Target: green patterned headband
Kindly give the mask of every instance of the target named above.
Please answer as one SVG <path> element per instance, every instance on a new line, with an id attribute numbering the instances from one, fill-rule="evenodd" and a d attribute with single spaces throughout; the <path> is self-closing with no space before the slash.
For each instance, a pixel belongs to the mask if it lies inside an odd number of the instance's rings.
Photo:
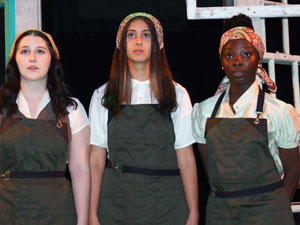
<path id="1" fill-rule="evenodd" d="M 124 28 L 128 22 L 132 19 L 136 17 L 144 17 L 148 18 L 153 22 L 157 35 L 157 37 L 160 49 L 161 49 L 164 47 L 163 38 L 163 30 L 161 25 L 159 21 L 155 17 L 150 14 L 142 12 L 139 12 L 128 15 L 126 18 L 124 18 L 119 27 L 116 39 L 116 46 L 119 50 L 120 48 L 120 44 Z"/>

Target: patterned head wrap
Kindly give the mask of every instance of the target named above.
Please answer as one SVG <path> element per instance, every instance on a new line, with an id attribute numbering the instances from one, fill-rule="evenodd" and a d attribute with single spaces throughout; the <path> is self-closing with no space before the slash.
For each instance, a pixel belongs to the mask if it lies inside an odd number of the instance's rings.
<path id="1" fill-rule="evenodd" d="M 136 17 L 145 17 L 150 19 L 154 25 L 156 32 L 159 45 L 159 46 L 161 50 L 164 46 L 163 37 L 163 30 L 161 25 L 159 21 L 155 17 L 150 14 L 142 12 L 138 12 L 129 15 L 125 18 L 123 20 L 120 25 L 117 33 L 116 42 L 116 46 L 119 50 L 120 48 L 120 43 L 121 41 L 124 28 L 129 21 Z"/>
<path id="2" fill-rule="evenodd" d="M 41 30 L 37 29 L 30 29 L 26 30 L 22 32 L 16 37 L 14 41 L 10 52 L 9 59 L 11 59 L 14 52 L 16 46 L 15 45 L 18 40 L 19 40 L 20 36 L 29 31 L 36 31 L 41 33 L 45 35 L 51 44 L 54 51 L 58 59 L 60 59 L 60 57 L 59 52 L 55 43 L 51 35 Z"/>
<path id="3" fill-rule="evenodd" d="M 221 56 L 223 47 L 225 46 L 228 41 L 233 40 L 241 39 L 249 41 L 255 48 L 257 51 L 260 58 L 261 59 L 263 58 L 264 52 L 264 46 L 263 42 L 258 34 L 251 29 L 247 27 L 234 27 L 223 34 L 221 38 L 219 50 L 220 58 Z M 266 84 L 268 89 L 273 93 L 276 93 L 277 88 L 276 85 L 270 78 L 262 66 L 262 65 L 261 61 L 258 65 L 257 72 L 256 74 L 259 85 Z M 229 83 L 229 79 L 225 76 L 219 85 L 219 86 L 215 94 L 216 95 L 224 91 L 228 87 Z"/>

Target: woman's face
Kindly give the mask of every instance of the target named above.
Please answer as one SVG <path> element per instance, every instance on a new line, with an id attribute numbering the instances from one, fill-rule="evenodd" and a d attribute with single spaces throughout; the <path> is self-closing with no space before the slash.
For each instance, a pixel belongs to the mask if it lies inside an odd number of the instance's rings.
<path id="1" fill-rule="evenodd" d="M 128 28 L 126 40 L 126 49 L 129 62 L 136 63 L 148 63 L 150 62 L 151 52 L 151 35 L 150 30 L 147 24 L 141 19 L 136 19 L 131 22 Z"/>
<path id="2" fill-rule="evenodd" d="M 36 36 L 29 35 L 24 37 L 19 43 L 16 52 L 16 60 L 17 64 L 21 77 L 21 81 L 47 81 L 47 74 L 50 66 L 51 60 L 51 55 L 48 47 L 46 42 L 43 38 Z"/>
<path id="3" fill-rule="evenodd" d="M 251 86 L 255 80 L 256 76 L 256 73 L 259 61 L 259 57 L 257 51 L 253 45 L 249 41 L 241 39 L 231 40 L 227 42 L 223 48 L 221 56 L 221 64 L 229 80 L 231 85 L 240 86 Z"/>

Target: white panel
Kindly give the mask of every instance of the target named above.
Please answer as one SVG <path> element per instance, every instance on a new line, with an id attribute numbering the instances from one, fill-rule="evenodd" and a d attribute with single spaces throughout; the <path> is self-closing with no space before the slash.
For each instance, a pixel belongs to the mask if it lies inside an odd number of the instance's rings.
<path id="1" fill-rule="evenodd" d="M 299 70 L 298 63 L 296 60 L 292 65 L 292 78 L 293 86 L 294 104 L 298 114 L 299 119 L 300 117 L 300 99 L 299 82 Z"/>
<path id="2" fill-rule="evenodd" d="M 16 35 L 23 31 L 31 28 L 40 29 L 41 29 L 41 0 L 25 0 L 27 1 L 21 0 L 15 0 L 15 16 L 16 14 L 15 23 L 15 30 Z"/>
<path id="3" fill-rule="evenodd" d="M 250 6 L 259 5 L 263 5 L 263 1 L 259 0 L 235 0 L 235 4 L 233 5 L 238 6 Z"/>
<path id="4" fill-rule="evenodd" d="M 271 79 L 276 83 L 275 68 L 275 61 L 274 59 L 270 59 L 268 62 L 268 74 Z M 273 95 L 275 98 L 276 96 L 276 94 L 272 93 L 270 94 Z"/>
<path id="5" fill-rule="evenodd" d="M 235 15 L 242 13 L 251 17 L 265 18 L 286 17 L 300 17 L 300 5 L 283 5 L 261 6 L 244 6 L 222 7 L 198 7 L 193 10 L 193 7 L 190 7 L 189 4 L 193 4 L 196 2 L 193 0 L 187 0 L 188 5 L 187 11 L 187 15 L 188 19 L 192 20 L 201 19 L 226 19 L 230 18 Z"/>
<path id="6" fill-rule="evenodd" d="M 300 56 L 296 55 L 287 55 L 279 52 L 275 53 L 266 52 L 264 55 L 263 63 L 264 62 L 266 62 L 271 59 L 275 59 L 275 62 L 279 64 L 286 65 L 290 65 L 295 61 L 296 61 L 300 62 Z"/>

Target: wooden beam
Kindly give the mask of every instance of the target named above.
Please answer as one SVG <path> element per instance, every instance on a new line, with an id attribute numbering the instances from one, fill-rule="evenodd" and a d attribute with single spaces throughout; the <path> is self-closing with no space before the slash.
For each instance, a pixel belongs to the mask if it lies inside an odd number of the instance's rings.
<path id="1" fill-rule="evenodd" d="M 187 16 L 189 20 L 208 19 L 227 19 L 240 13 L 241 13 L 253 18 L 258 18 L 293 17 L 300 17 L 300 4 L 286 5 L 282 5 L 260 6 L 239 6 L 217 7 L 197 7 L 189 6 L 189 4 L 193 4 L 193 0 L 187 0 L 188 5 L 187 10 Z"/>
<path id="2" fill-rule="evenodd" d="M 275 59 L 275 62 L 279 64 L 286 65 L 292 65 L 294 61 L 295 62 L 298 62 L 299 66 L 300 64 L 300 56 L 298 55 L 290 55 L 282 53 L 279 52 L 275 53 L 266 52 L 264 55 L 263 62 L 267 62 L 272 59 Z"/>
<path id="3" fill-rule="evenodd" d="M 25 30 L 33 28 L 37 29 L 41 29 L 41 1 L 39 0 L 26 0 L 26 4 L 24 4 L 24 0 L 15 0 L 15 31 L 16 35 L 17 35 Z"/>

